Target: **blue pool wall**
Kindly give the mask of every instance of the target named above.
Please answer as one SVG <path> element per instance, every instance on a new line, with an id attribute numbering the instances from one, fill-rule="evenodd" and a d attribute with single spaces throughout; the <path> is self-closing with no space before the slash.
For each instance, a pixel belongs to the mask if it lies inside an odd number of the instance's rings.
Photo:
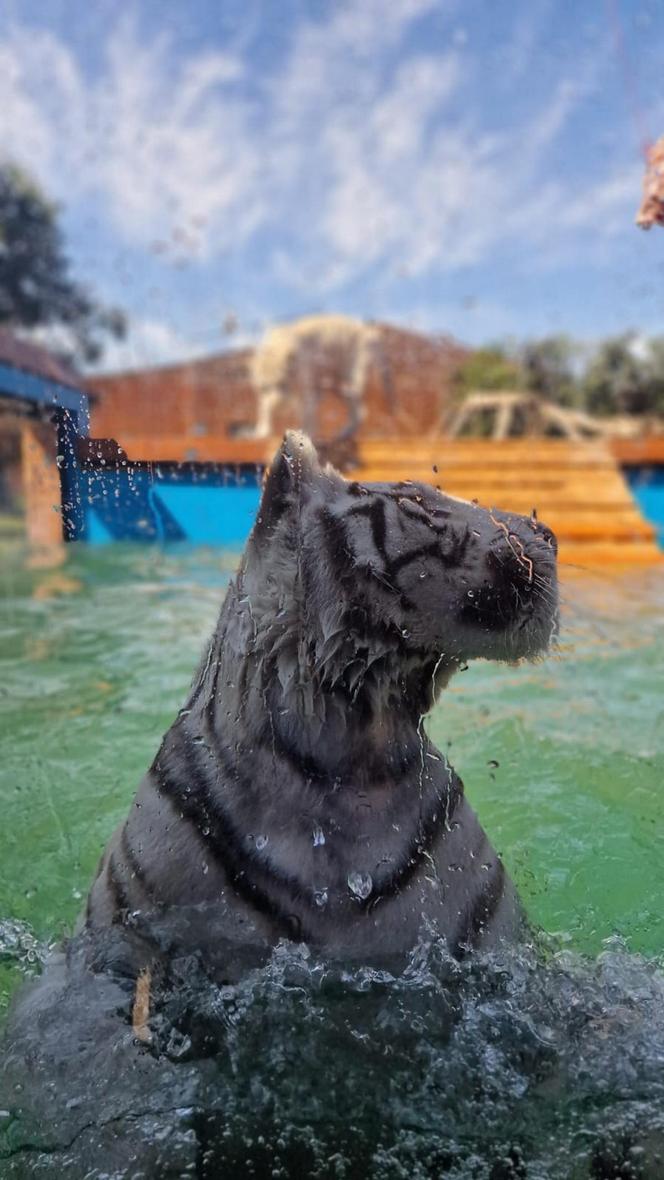
<path id="1" fill-rule="evenodd" d="M 664 465 L 642 465 L 625 468 L 624 472 L 632 492 L 640 507 L 643 514 L 657 529 L 659 546 L 664 550 Z"/>
<path id="2" fill-rule="evenodd" d="M 242 547 L 253 524 L 258 506 L 263 472 L 261 467 L 241 467 L 207 464 L 139 464 L 129 466 L 84 468 L 81 473 L 81 488 L 85 514 L 83 536 L 92 544 L 106 544 L 112 541 L 177 542 L 228 547 Z M 664 466 L 643 465 L 625 468 L 624 473 L 644 516 L 656 526 L 660 546 L 664 549 Z"/>
<path id="3" fill-rule="evenodd" d="M 259 503 L 262 472 L 260 468 L 241 469 L 220 466 L 219 465 L 134 466 L 106 470 L 94 468 L 82 471 L 82 496 L 85 507 L 84 539 L 93 544 L 107 544 L 113 541 L 182 542 L 229 547 L 242 547 L 253 524 Z"/>

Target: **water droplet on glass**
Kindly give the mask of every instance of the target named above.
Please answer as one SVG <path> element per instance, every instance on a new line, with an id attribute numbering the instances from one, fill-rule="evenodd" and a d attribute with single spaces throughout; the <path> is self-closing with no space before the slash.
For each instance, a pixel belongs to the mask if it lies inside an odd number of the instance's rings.
<path id="1" fill-rule="evenodd" d="M 203 875 L 207 875 L 207 874 L 209 870 L 209 866 L 207 863 L 203 863 L 202 868 Z"/>
<path id="2" fill-rule="evenodd" d="M 255 837 L 255 846 L 259 851 L 265 848 L 268 843 L 268 837 L 265 835 L 259 835 Z"/>
<path id="3" fill-rule="evenodd" d="M 475 598 L 475 592 L 472 590 L 468 590 L 467 593 L 467 597 L 471 599 Z"/>
<path id="4" fill-rule="evenodd" d="M 62 454 L 56 454 L 56 463 L 57 467 L 61 469 L 65 463 L 65 456 Z"/>
<path id="5" fill-rule="evenodd" d="M 365 900 L 371 892 L 373 885 L 372 877 L 369 873 L 357 872 L 349 873 L 347 880 L 348 886 L 352 894 L 361 900 Z"/>
<path id="6" fill-rule="evenodd" d="M 313 830 L 313 846 L 321 846 L 325 844 L 325 836 L 320 826 L 316 825 Z"/>
<path id="7" fill-rule="evenodd" d="M 324 890 L 315 891 L 314 896 L 315 904 L 320 908 L 324 907 L 328 901 L 328 893 L 327 889 L 322 889 Z"/>

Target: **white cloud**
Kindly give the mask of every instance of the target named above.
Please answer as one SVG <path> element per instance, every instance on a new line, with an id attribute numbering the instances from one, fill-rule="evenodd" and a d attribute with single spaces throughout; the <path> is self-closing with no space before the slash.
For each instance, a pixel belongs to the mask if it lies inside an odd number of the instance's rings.
<path id="1" fill-rule="evenodd" d="M 102 360 L 93 370 L 99 372 L 116 372 L 149 366 L 165 365 L 194 359 L 214 351 L 209 340 L 192 339 L 180 331 L 171 323 L 151 318 L 132 318 L 126 339 L 109 341 Z"/>
<path id="2" fill-rule="evenodd" d="M 331 5 L 324 20 L 303 19 L 293 27 L 285 56 L 261 76 L 245 54 L 212 50 L 184 51 L 165 36 L 142 42 L 133 23 L 121 15 L 104 48 L 101 72 L 92 77 L 69 45 L 49 31 L 16 23 L 0 46 L 0 143 L 2 152 L 28 165 L 49 190 L 69 206 L 95 210 L 118 240 L 139 255 L 157 242 L 165 260 L 180 255 L 202 264 L 217 261 L 229 250 L 238 255 L 262 233 L 266 278 L 286 283 L 314 302 L 371 273 L 378 284 L 406 275 L 442 274 L 491 260 L 505 247 L 559 259 L 587 232 L 604 241 L 619 233 L 638 195 L 634 176 L 606 170 L 590 183 L 551 173 L 551 151 L 594 85 L 594 63 L 577 60 L 563 69 L 547 100 L 518 126 L 489 132 L 471 39 L 461 43 L 450 22 L 457 4 L 432 0 L 365 0 Z M 159 318 L 141 318 L 128 345 L 111 345 L 108 356 L 167 357 L 187 344 Z M 511 70 L 520 78 L 549 9 L 545 0 L 516 48 Z M 425 16 L 436 16 L 439 43 L 426 52 L 412 47 L 407 34 Z"/>
<path id="3" fill-rule="evenodd" d="M 88 373 L 117 372 L 137 368 L 183 362 L 220 351 L 230 343 L 222 338 L 221 327 L 217 333 L 191 337 L 166 320 L 148 317 L 133 317 L 129 323 L 126 337 L 121 340 L 111 338 L 107 341 L 101 361 L 82 367 Z M 66 326 L 50 325 L 19 330 L 19 335 L 58 354 L 67 355 L 76 353 L 77 343 L 75 336 Z M 232 344 L 234 348 L 243 347 L 248 341 L 247 333 L 233 333 Z"/>
<path id="4" fill-rule="evenodd" d="M 262 333 L 264 322 L 258 319 L 249 323 L 234 323 L 225 330 L 224 325 L 224 316 L 208 331 L 194 331 L 190 333 L 172 320 L 153 317 L 133 317 L 129 323 L 126 339 L 109 341 L 99 362 L 88 368 L 88 372 L 103 373 L 113 373 L 146 367 L 182 363 L 230 349 L 235 350 L 252 346 Z"/>
<path id="5" fill-rule="evenodd" d="M 148 45 L 141 43 L 131 22 L 121 19 L 108 43 L 102 76 L 90 81 L 74 55 L 53 33 L 16 26 L 0 50 L 0 128 L 3 154 L 28 165 L 58 198 L 102 202 L 121 239 L 146 244 L 147 238 L 170 238 L 175 230 L 186 233 L 188 252 L 202 257 L 246 238 L 261 219 L 261 191 L 256 181 L 260 168 L 258 146 L 248 133 L 248 104 L 235 93 L 244 68 L 240 61 L 226 54 L 207 52 L 181 60 L 165 36 Z"/>
<path id="6" fill-rule="evenodd" d="M 281 248 L 273 260 L 278 275 L 304 290 L 328 297 L 372 268 L 376 284 L 401 275 L 443 274 L 486 261 L 507 245 L 521 251 L 547 243 L 548 251 L 577 240 L 580 232 L 590 228 L 603 239 L 619 232 L 627 201 L 626 188 L 601 177 L 587 189 L 556 177 L 551 168 L 552 149 L 594 87 L 598 65 L 590 58 L 574 62 L 574 70 L 558 79 L 547 99 L 521 124 L 498 133 L 486 131 L 469 49 L 460 49 L 452 27 L 435 54 L 407 54 L 395 65 L 389 54 L 365 56 L 366 45 L 386 45 L 392 32 L 374 23 L 384 5 L 368 4 L 355 18 L 346 11 L 322 27 L 305 26 L 296 37 L 286 70 L 273 84 L 273 123 L 270 142 L 285 145 L 276 190 L 286 205 L 300 205 L 296 242 L 288 254 Z M 598 197 L 602 213 L 592 207 Z"/>

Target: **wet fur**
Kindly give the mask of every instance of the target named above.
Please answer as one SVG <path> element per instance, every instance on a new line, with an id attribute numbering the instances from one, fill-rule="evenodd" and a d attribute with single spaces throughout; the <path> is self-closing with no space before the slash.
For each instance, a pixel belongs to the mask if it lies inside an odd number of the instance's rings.
<path id="1" fill-rule="evenodd" d="M 556 626 L 555 544 L 549 531 L 535 522 L 479 509 L 418 484 L 350 485 L 331 468 L 322 468 L 306 438 L 289 434 L 268 475 L 257 521 L 186 705 L 166 734 L 124 822 L 110 840 L 89 897 L 84 927 L 15 1000 L 3 1053 L 0 1105 L 11 1110 L 16 1154 L 4 1162 L 7 1177 L 116 1175 L 218 1175 L 215 1159 L 226 1158 L 226 1120 L 216 1106 L 216 1055 L 226 1050 L 227 1027 L 216 1007 L 219 990 L 212 983 L 250 979 L 283 937 L 304 940 L 316 955 L 342 958 L 342 977 L 350 959 L 394 969 L 395 959 L 408 962 L 424 926 L 427 940 L 441 932 L 455 956 L 519 936 L 523 916 L 511 882 L 464 797 L 462 783 L 423 731 L 423 715 L 457 668 L 474 656 L 511 660 L 543 653 Z"/>
<path id="2" fill-rule="evenodd" d="M 307 438 L 290 433 L 271 467 L 253 532 L 188 701 L 164 739 L 125 821 L 109 842 L 89 898 L 85 925 L 92 931 L 127 925 L 143 939 L 201 953 L 214 975 L 228 976 L 227 947 L 220 963 L 218 949 L 240 927 L 249 940 L 272 945 L 282 937 L 300 939 L 327 953 L 373 957 L 410 951 L 425 919 L 446 937 L 453 954 L 518 936 L 523 917 L 513 887 L 463 793 L 461 781 L 424 732 L 422 718 L 453 673 L 471 657 L 516 660 L 545 652 L 556 625 L 555 539 L 547 528 L 526 518 L 493 512 L 444 496 L 426 484 L 349 484 L 331 467 L 322 468 Z"/>

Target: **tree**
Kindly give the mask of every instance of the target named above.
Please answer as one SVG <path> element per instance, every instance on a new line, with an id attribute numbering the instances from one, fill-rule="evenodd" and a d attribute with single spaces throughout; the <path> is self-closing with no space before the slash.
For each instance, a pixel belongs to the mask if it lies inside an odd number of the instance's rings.
<path id="1" fill-rule="evenodd" d="M 501 345 L 489 345 L 475 350 L 461 364 L 455 375 L 455 385 L 458 393 L 463 399 L 470 391 L 489 390 L 514 390 L 520 388 L 522 383 L 521 370 L 518 361 L 509 356 Z"/>
<path id="2" fill-rule="evenodd" d="M 602 343 L 584 375 L 582 385 L 583 399 L 587 410 L 598 415 L 619 414 L 653 414 L 664 410 L 664 345 L 660 340 L 644 347 L 637 347 L 634 333 L 625 333 L 619 336 L 607 339 Z"/>
<path id="3" fill-rule="evenodd" d="M 664 417 L 664 337 L 653 337 L 649 340 L 647 361 L 650 373 L 649 398 L 649 408 L 646 412 L 655 414 Z"/>
<path id="4" fill-rule="evenodd" d="M 526 343 L 521 352 L 522 381 L 525 388 L 545 399 L 563 406 L 576 406 L 580 397 L 578 383 L 574 371 L 575 344 L 565 335 L 557 335 Z"/>
<path id="5" fill-rule="evenodd" d="M 104 337 L 123 338 L 126 328 L 125 315 L 117 309 L 101 306 L 86 288 L 72 279 L 58 220 L 58 207 L 49 202 L 29 176 L 14 165 L 0 165 L 0 324 L 10 328 L 32 329 L 42 327 L 63 330 L 72 347 L 66 347 L 67 359 L 91 363 L 102 355 Z"/>

